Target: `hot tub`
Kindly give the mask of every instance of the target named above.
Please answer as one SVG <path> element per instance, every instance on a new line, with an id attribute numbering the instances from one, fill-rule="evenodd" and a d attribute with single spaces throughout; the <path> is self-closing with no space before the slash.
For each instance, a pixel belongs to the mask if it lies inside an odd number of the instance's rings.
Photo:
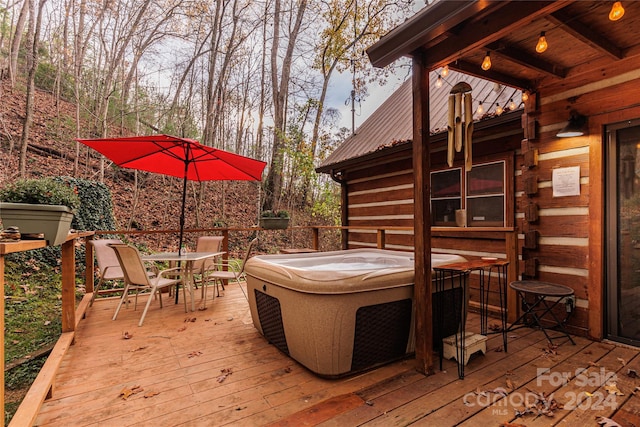
<path id="1" fill-rule="evenodd" d="M 329 377 L 337 377 L 357 372 L 399 359 L 414 351 L 413 326 L 413 311 L 414 253 L 373 249 L 354 249 L 350 250 L 304 254 L 255 256 L 248 260 L 245 267 L 250 308 L 254 326 L 273 345 L 318 375 Z M 464 261 L 463 257 L 447 254 L 432 254 L 432 266 Z"/>

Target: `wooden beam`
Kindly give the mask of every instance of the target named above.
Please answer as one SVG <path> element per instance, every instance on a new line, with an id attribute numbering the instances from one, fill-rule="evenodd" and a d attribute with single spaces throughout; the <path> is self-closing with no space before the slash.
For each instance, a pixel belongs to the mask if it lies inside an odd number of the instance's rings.
<path id="1" fill-rule="evenodd" d="M 525 67 L 530 68 L 553 77 L 560 78 L 566 77 L 567 73 L 566 68 L 548 62 L 521 50 L 504 44 L 503 42 L 498 41 L 486 45 L 486 50 L 490 50 L 494 54 L 503 57 L 508 60 Z"/>
<path id="2" fill-rule="evenodd" d="M 415 262 L 414 298 L 416 315 L 415 320 L 416 349 L 417 369 L 424 374 L 433 374 L 433 342 L 432 309 L 431 255 L 430 184 L 430 166 L 429 131 L 430 127 L 429 108 L 429 69 L 424 66 L 424 58 L 413 58 L 412 88 L 413 92 L 413 161 L 414 183 L 414 240 Z"/>
<path id="3" fill-rule="evenodd" d="M 560 10 L 549 15 L 546 19 L 557 25 L 566 32 L 584 43 L 616 60 L 623 59 L 625 55 L 624 51 L 608 39 L 597 33 L 581 22 L 576 20 L 570 15 Z"/>
<path id="4" fill-rule="evenodd" d="M 2 408 L 4 414 L 5 402 L 5 384 L 4 380 L 5 358 L 5 338 L 4 340 L 5 332 L 5 308 L 4 287 L 5 281 L 4 277 L 5 273 L 5 258 L 4 254 L 0 253 L 0 288 L 3 289 L 3 295 L 2 302 L 0 302 L 0 325 L 3 331 L 3 337 L 1 342 L 0 353 L 0 367 L 2 368 L 1 372 L 3 373 L 0 382 L 1 389 L 2 391 L 0 395 L 0 408 Z"/>
<path id="5" fill-rule="evenodd" d="M 541 2 L 537 1 L 512 1 L 496 3 L 507 3 L 501 8 L 478 22 L 464 23 L 455 29 L 459 35 L 451 34 L 440 43 L 428 49 L 428 55 L 429 61 L 425 64 L 430 70 L 447 64 L 451 67 L 455 61 L 469 53 L 501 39 L 512 32 L 516 31 L 525 24 L 570 5 L 572 1 Z M 503 83 L 508 84 L 505 80 Z"/>
<path id="6" fill-rule="evenodd" d="M 472 64 L 463 60 L 459 60 L 454 63 L 450 64 L 448 68 L 463 72 L 466 74 L 481 78 L 499 82 L 507 85 L 513 87 L 524 90 L 531 90 L 535 87 L 534 83 L 528 80 L 518 79 L 506 74 L 491 70 L 485 71 L 481 69 L 480 64 Z"/>

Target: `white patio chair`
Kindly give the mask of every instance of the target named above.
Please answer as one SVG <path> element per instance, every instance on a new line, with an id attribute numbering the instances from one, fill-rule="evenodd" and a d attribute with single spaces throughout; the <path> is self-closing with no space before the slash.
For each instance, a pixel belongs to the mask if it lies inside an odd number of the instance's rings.
<path id="1" fill-rule="evenodd" d="M 245 279 L 244 269 L 246 262 L 249 258 L 254 245 L 258 242 L 258 238 L 254 238 L 249 244 L 249 245 L 242 261 L 236 260 L 231 260 L 224 262 L 215 263 L 217 270 L 209 272 L 207 276 L 223 286 L 224 280 L 234 280 L 238 282 Z M 244 294 L 244 290 L 240 284 L 241 289 Z"/>
<path id="2" fill-rule="evenodd" d="M 150 294 L 138 325 L 142 326 L 145 317 L 152 300 L 157 295 L 160 301 L 160 307 L 163 307 L 161 289 L 173 286 L 181 282 L 180 278 L 167 278 L 164 276 L 180 269 L 179 268 L 169 269 L 159 271 L 156 277 L 150 277 L 144 265 L 139 252 L 134 246 L 123 244 L 110 244 L 109 246 L 114 250 L 124 274 L 125 286 L 121 299 L 113 317 L 115 321 L 122 305 L 128 298 L 129 291 L 134 290 L 136 291 L 134 310 L 136 309 L 138 293 L 142 290 L 150 290 Z M 185 313 L 187 309 L 186 304 L 186 291 L 183 286 L 185 306 Z"/>
<path id="3" fill-rule="evenodd" d="M 193 267 L 192 272 L 194 276 L 200 276 L 199 280 L 194 280 L 194 284 L 202 283 L 201 296 L 204 302 L 204 307 L 206 307 L 206 288 L 210 280 L 210 273 L 216 270 L 216 259 L 204 259 L 206 260 L 195 261 Z M 196 247 L 196 252 L 220 252 L 224 236 L 201 236 L 197 238 Z M 216 281 L 216 290 L 218 297 L 219 295 L 218 286 Z"/>
<path id="4" fill-rule="evenodd" d="M 120 280 L 124 280 L 124 275 L 119 263 L 118 259 L 113 249 L 108 245 L 113 244 L 122 244 L 123 242 L 118 239 L 101 239 L 97 240 L 91 240 L 90 243 L 93 247 L 98 267 L 98 271 L 99 279 L 98 283 L 94 288 L 93 294 L 89 305 L 92 306 L 101 286 L 103 285 L 105 281 Z"/>

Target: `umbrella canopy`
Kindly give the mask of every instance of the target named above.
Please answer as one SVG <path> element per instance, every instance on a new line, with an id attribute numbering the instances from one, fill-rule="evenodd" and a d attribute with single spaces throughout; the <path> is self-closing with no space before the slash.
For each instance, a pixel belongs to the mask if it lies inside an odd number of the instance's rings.
<path id="1" fill-rule="evenodd" d="M 182 245 L 185 213 L 186 187 L 187 180 L 198 181 L 221 180 L 248 180 L 259 181 L 267 162 L 265 162 L 211 147 L 205 146 L 194 140 L 161 134 L 157 135 L 98 139 L 76 139 L 80 142 L 94 149 L 121 167 L 146 171 L 183 178 L 182 208 L 181 206 L 179 249 Z"/>

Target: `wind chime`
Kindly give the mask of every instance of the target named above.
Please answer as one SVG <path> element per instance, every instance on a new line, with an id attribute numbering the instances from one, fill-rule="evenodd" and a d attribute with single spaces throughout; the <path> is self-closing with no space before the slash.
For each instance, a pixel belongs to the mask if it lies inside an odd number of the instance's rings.
<path id="1" fill-rule="evenodd" d="M 455 152 L 461 152 L 464 145 L 465 171 L 470 171 L 472 168 L 472 136 L 474 124 L 473 119 L 472 94 L 471 95 L 472 88 L 467 82 L 459 82 L 451 89 L 448 101 L 448 138 L 447 161 L 449 167 L 453 167 Z"/>

